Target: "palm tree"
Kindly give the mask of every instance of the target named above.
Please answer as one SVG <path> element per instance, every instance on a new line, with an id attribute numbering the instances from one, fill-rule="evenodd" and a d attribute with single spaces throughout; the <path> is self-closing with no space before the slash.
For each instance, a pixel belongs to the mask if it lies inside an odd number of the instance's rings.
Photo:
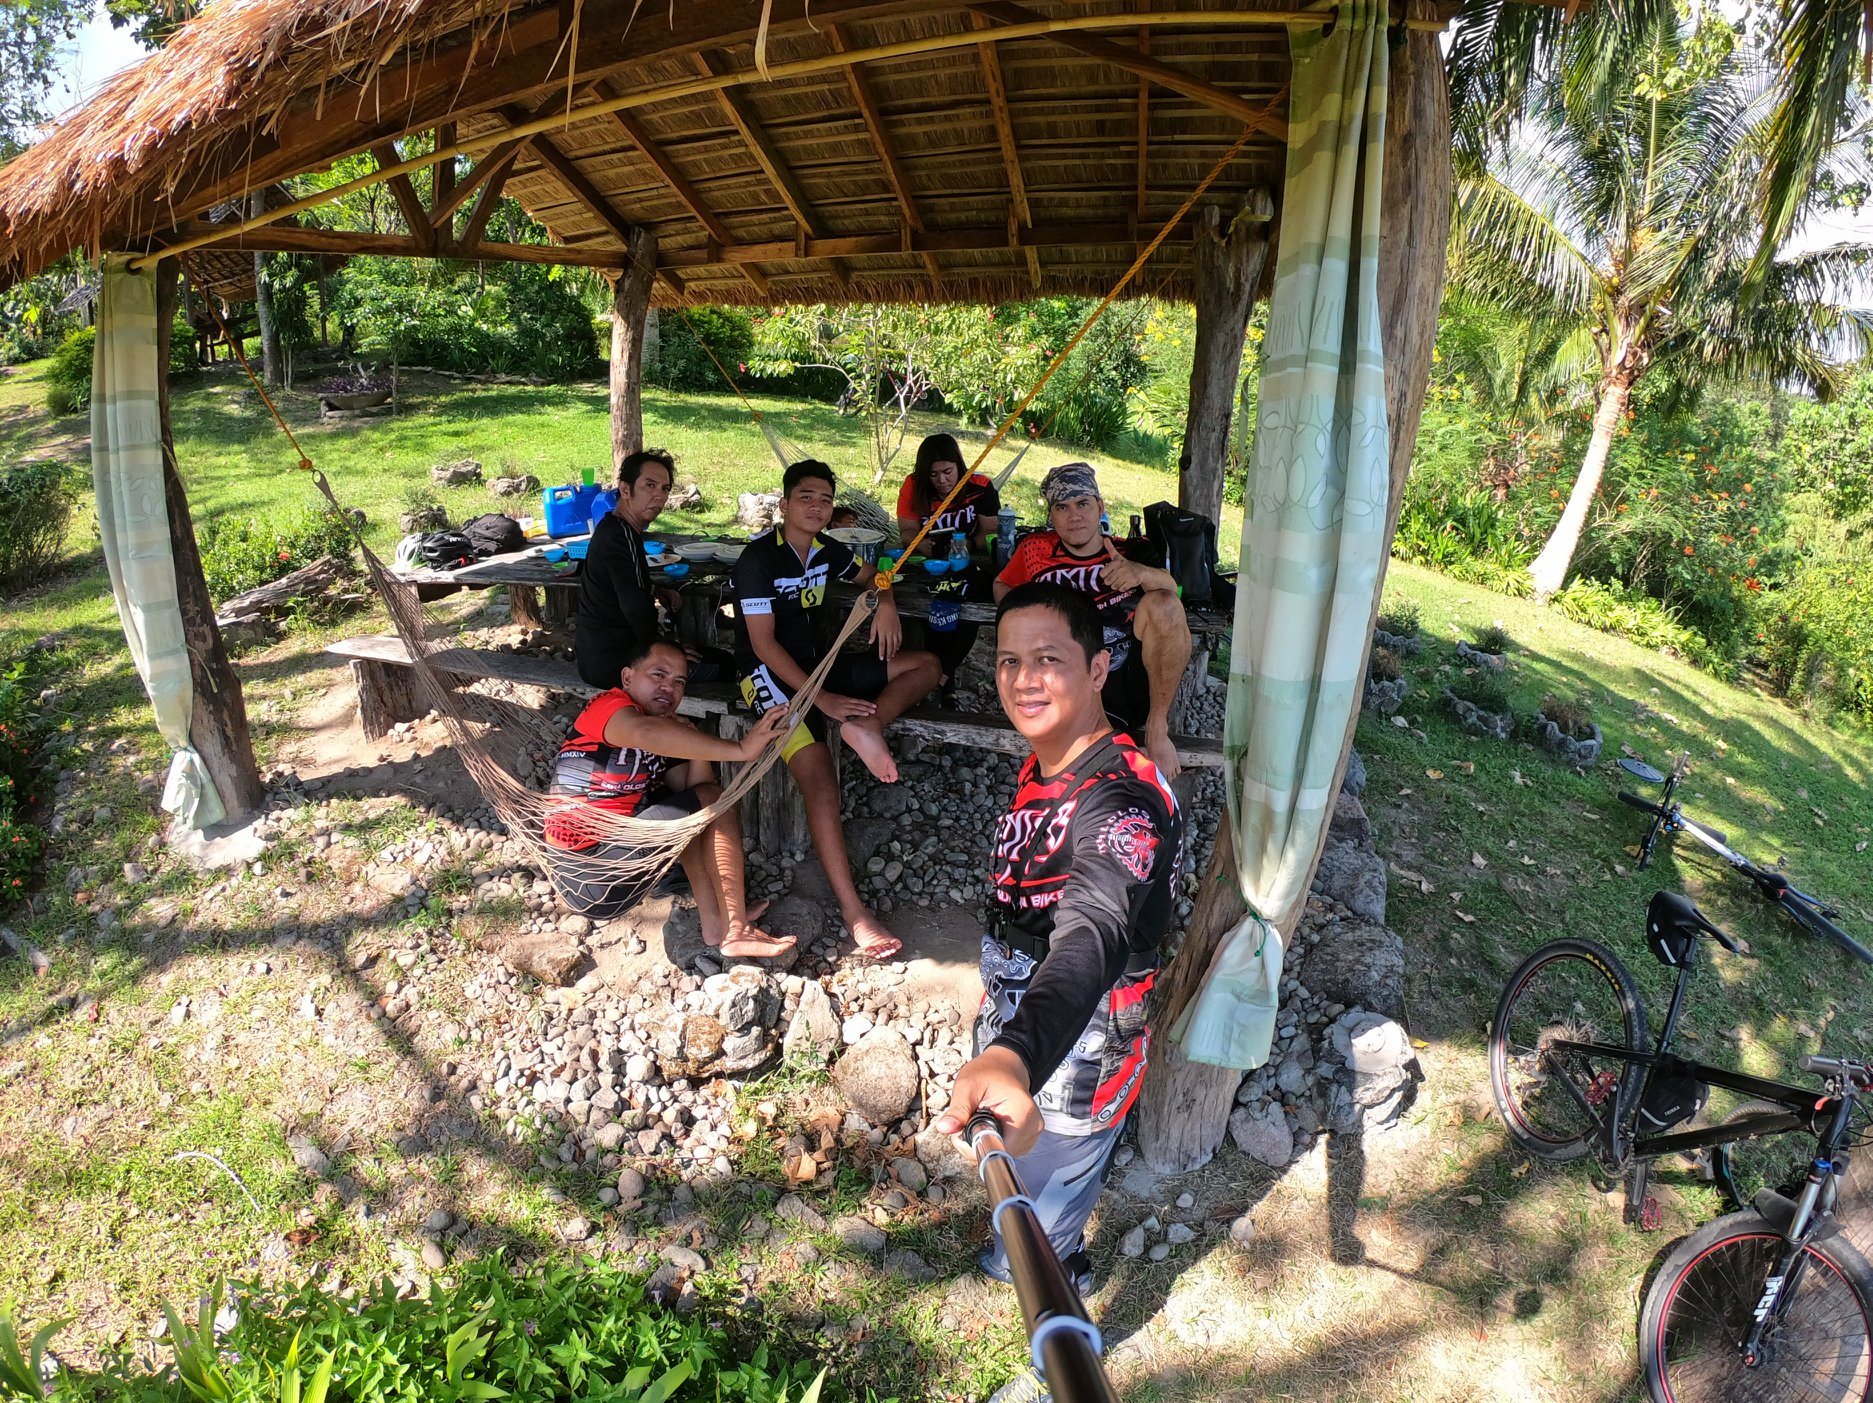
<path id="1" fill-rule="evenodd" d="M 1830 393 L 1846 358 L 1859 355 L 1873 329 L 1873 316 L 1834 300 L 1873 263 L 1873 244 L 1845 244 L 1753 266 L 1763 238 L 1765 179 L 1779 111 L 1765 71 L 1718 21 L 1685 32 L 1669 12 L 1653 18 L 1595 57 L 1591 82 L 1565 65 L 1527 89 L 1528 113 L 1508 151 L 1481 170 L 1468 162 L 1459 183 L 1451 281 L 1463 292 L 1541 323 L 1565 322 L 1589 332 L 1598 355 L 1591 440 L 1559 523 L 1530 570 L 1536 596 L 1545 599 L 1562 585 L 1635 386 L 1649 373 L 1667 373 L 1687 395 L 1716 379 L 1753 378 Z M 1853 159 L 1844 151 L 1824 153 L 1821 165 Z"/>

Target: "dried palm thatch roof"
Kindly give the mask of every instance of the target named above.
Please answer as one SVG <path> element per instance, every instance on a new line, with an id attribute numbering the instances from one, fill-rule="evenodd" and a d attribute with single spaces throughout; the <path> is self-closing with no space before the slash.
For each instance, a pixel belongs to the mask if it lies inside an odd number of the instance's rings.
<path id="1" fill-rule="evenodd" d="M 288 219 L 206 247 L 527 259 L 623 268 L 634 232 L 655 234 L 659 301 L 771 303 L 852 299 L 982 300 L 1052 291 L 1103 291 L 1249 123 L 1259 129 L 1208 196 L 1224 206 L 1280 181 L 1287 50 L 1285 30 L 1217 0 L 811 0 L 724 0 L 668 5 L 642 0 L 218 0 L 156 54 L 123 74 L 0 173 L 0 285 L 29 275 L 71 247 L 153 249 L 208 237 L 208 211 L 253 189 L 316 174 L 362 151 L 391 166 L 452 145 L 469 150 L 421 176 L 390 179 L 378 230 L 342 232 Z M 514 196 L 552 232 L 553 247 L 483 244 L 490 191 Z M 1139 285 L 1185 291 L 1187 243 L 1171 239 Z"/>

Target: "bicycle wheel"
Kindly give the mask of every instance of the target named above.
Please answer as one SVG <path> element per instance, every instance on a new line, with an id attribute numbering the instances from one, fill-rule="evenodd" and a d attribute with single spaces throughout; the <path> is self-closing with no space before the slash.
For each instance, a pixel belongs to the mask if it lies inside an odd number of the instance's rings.
<path id="1" fill-rule="evenodd" d="M 1596 1043 L 1643 1053 L 1649 1045 L 1649 1032 L 1638 988 L 1629 973 L 1612 953 L 1594 942 L 1568 939 L 1538 948 L 1512 975 L 1491 1022 L 1489 1045 L 1492 1092 L 1512 1139 L 1532 1156 L 1553 1162 L 1566 1162 L 1592 1150 L 1596 1124 L 1569 1089 L 1569 1083 L 1596 1112 L 1608 1114 L 1631 1104 L 1642 1068 L 1616 1057 L 1550 1052 L 1550 1045 L 1557 1039 Z"/>
<path id="2" fill-rule="evenodd" d="M 1794 1198 L 1812 1163 L 1814 1143 L 1812 1134 L 1796 1126 L 1785 1132 L 1733 1141 L 1728 1144 L 1730 1170 L 1738 1200 L 1733 1207 L 1748 1210 L 1758 1192 L 1767 1187 Z M 1725 1127 L 1770 1115 L 1787 1114 L 1787 1108 L 1771 1101 L 1751 1100 L 1731 1111 L 1719 1124 Z"/>
<path id="3" fill-rule="evenodd" d="M 1708 1400 L 1814 1400 L 1818 1403 L 1863 1403 L 1873 1388 L 1873 1269 L 1839 1234 L 1808 1244 L 1779 1319 L 1765 1332 L 1758 1363 L 1746 1365 L 1739 1351 L 1784 1244 L 1776 1230 L 1756 1213 L 1737 1213 L 1715 1220 L 1680 1242 L 1664 1262 L 1647 1293 L 1639 1320 L 1639 1352 L 1649 1394 L 1658 1403 L 1704 1403 Z"/>

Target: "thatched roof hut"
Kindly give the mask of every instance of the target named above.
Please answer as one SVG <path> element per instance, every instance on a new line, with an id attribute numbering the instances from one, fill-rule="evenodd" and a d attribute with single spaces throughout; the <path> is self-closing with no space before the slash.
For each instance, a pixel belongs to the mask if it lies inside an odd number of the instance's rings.
<path id="1" fill-rule="evenodd" d="M 280 227 L 220 246 L 473 255 L 480 237 L 466 238 L 479 195 L 492 187 L 515 197 L 551 231 L 565 260 L 620 267 L 629 230 L 654 232 L 661 272 L 655 300 L 768 303 L 836 298 L 991 299 L 1053 291 L 1102 292 L 1246 125 L 1257 132 L 1212 190 L 1219 204 L 1280 182 L 1287 38 L 1269 15 L 1204 0 L 1158 15 L 1138 4 L 882 3 L 853 0 L 738 0 L 669 8 L 623 0 L 531 5 L 471 0 L 219 0 L 157 53 L 125 72 L 0 174 L 0 282 L 25 277 L 66 250 L 172 243 L 216 204 L 365 151 L 396 163 L 442 140 L 471 150 L 479 163 L 448 162 L 451 224 L 424 210 L 403 240 Z M 1168 246 L 1140 284 L 1188 296 L 1187 249 Z M 573 116 L 517 146 L 501 139 L 511 126 Z"/>

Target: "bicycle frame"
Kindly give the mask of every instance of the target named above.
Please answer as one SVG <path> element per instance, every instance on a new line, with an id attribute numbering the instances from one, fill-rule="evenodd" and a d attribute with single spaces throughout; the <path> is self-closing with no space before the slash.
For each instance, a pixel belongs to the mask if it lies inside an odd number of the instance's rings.
<path id="1" fill-rule="evenodd" d="M 1806 1265 L 1804 1250 L 1812 1235 L 1829 1220 L 1838 1191 L 1838 1172 L 1846 1167 L 1840 1153 L 1848 1135 L 1856 1094 L 1851 1076 L 1841 1081 L 1845 1095 L 1818 1094 L 1814 1088 L 1782 1083 L 1679 1057 L 1670 1048 L 1696 961 L 1695 944 L 1678 970 L 1667 1013 L 1653 1052 L 1595 1042 L 1559 1038 L 1543 1047 L 1542 1059 L 1557 1068 L 1570 1053 L 1646 1068 L 1635 1103 L 1627 1105 L 1620 1093 L 1626 1079 L 1615 1079 L 1611 1109 L 1596 1104 L 1569 1075 L 1558 1080 L 1598 1132 L 1600 1160 L 1609 1171 L 1634 1163 L 1638 1198 L 1643 1199 L 1644 1176 L 1652 1159 L 1671 1153 L 1717 1148 L 1722 1184 L 1733 1202 L 1737 1197 L 1724 1148 L 1740 1140 L 1802 1130 L 1816 1135 L 1816 1151 L 1799 1198 L 1792 1203 L 1771 1190 L 1757 1197 L 1755 1209 L 1781 1231 L 1784 1246 L 1755 1306 L 1752 1326 L 1738 1351 L 1751 1367 L 1763 1360 L 1762 1339 L 1780 1320 Z M 1656 1075 L 1687 1077 L 1777 1104 L 1784 1109 L 1701 1129 L 1640 1137 L 1628 1130 Z"/>

